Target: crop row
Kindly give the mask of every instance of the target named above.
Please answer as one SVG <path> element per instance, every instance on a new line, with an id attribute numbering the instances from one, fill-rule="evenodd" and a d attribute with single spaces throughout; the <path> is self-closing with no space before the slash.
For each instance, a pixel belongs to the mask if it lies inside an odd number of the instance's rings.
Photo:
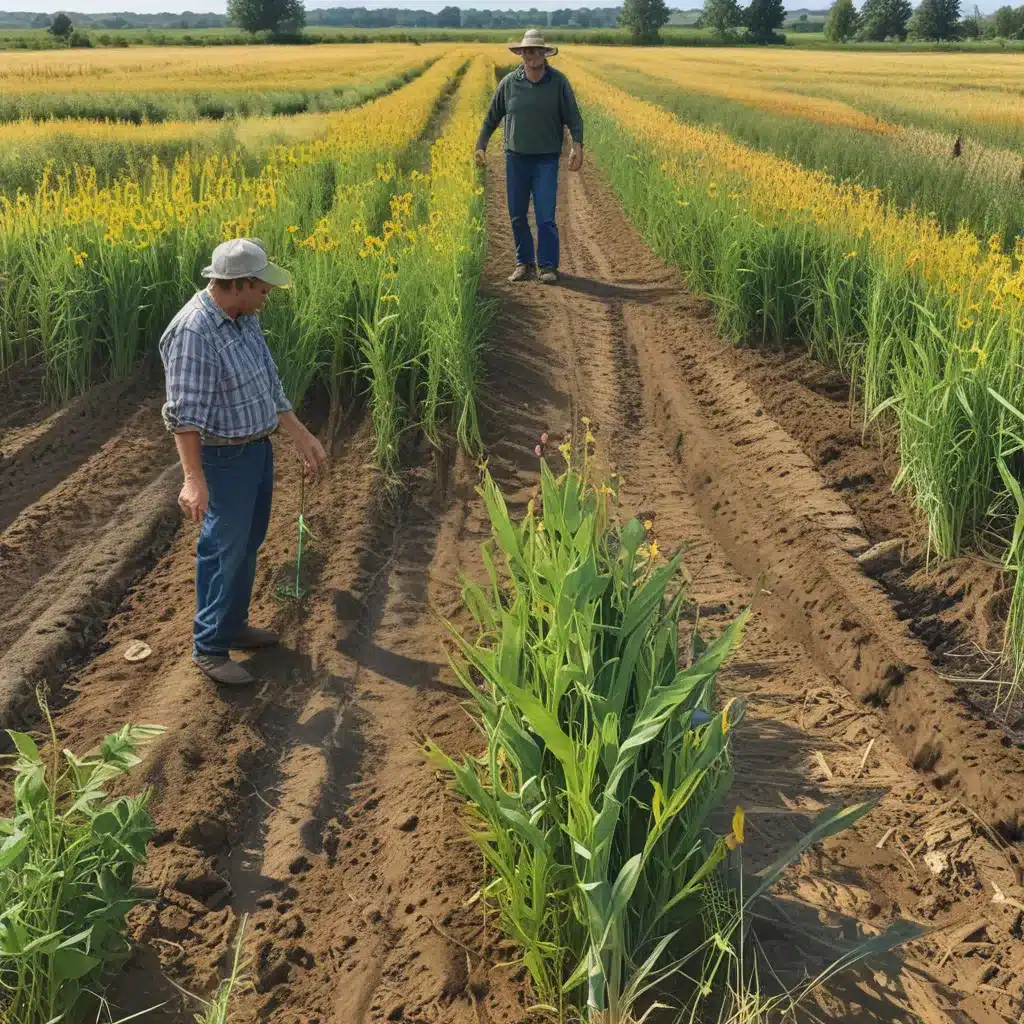
<path id="1" fill-rule="evenodd" d="M 446 196 L 457 176 L 448 171 L 437 176 L 400 177 L 415 170 L 416 146 L 468 60 L 456 51 L 437 62 L 411 84 L 376 101 L 332 117 L 326 136 L 272 149 L 261 171 L 251 175 L 240 154 L 212 154 L 197 162 L 186 152 L 170 166 L 155 159 L 144 178 L 123 177 L 103 187 L 94 167 L 77 167 L 72 175 L 44 176 L 33 192 L 0 199 L 0 260 L 7 274 L 0 284 L 0 370 L 41 359 L 48 391 L 58 400 L 83 391 L 100 376 L 125 375 L 152 353 L 164 324 L 194 289 L 211 247 L 224 238 L 257 234 L 296 276 L 290 297 L 275 297 L 265 316 L 270 343 L 293 401 L 299 401 L 314 383 L 325 387 L 337 401 L 369 382 L 375 408 L 383 402 L 382 373 L 392 384 L 409 383 L 404 402 L 420 407 L 420 369 L 431 416 L 441 415 L 457 371 L 431 375 L 420 351 L 402 347 L 401 373 L 372 354 L 408 336 L 413 322 L 442 331 L 430 318 L 450 308 L 438 298 L 439 280 L 425 273 L 427 264 L 443 256 L 454 269 L 445 281 L 471 321 L 476 307 L 463 282 L 475 283 L 480 250 L 478 204 L 466 202 L 456 217 Z M 458 411 L 466 442 L 474 435 L 470 385 L 459 390 Z M 396 455 L 393 437 L 379 441 L 382 464 L 393 465 Z M 467 84 L 485 95 L 476 64 Z M 460 354 L 463 382 L 472 371 Z M 452 120 L 442 139 L 463 122 Z"/>
<path id="2" fill-rule="evenodd" d="M 944 558 L 1002 534 L 1023 507 L 1015 479 L 1024 415 L 1024 383 L 1020 376 L 1024 275 L 1019 252 L 1004 253 L 1000 236 L 982 239 L 965 227 L 945 233 L 935 217 L 897 208 L 881 191 L 849 184 L 737 142 L 721 131 L 686 124 L 660 108 L 631 96 L 574 65 L 571 72 L 589 109 L 594 150 L 635 221 L 661 255 L 680 266 L 692 287 L 715 298 L 721 330 L 736 340 L 752 337 L 771 344 L 800 338 L 814 356 L 845 372 L 862 398 L 868 420 L 893 414 L 899 426 L 901 468 L 896 484 L 909 488 L 927 519 L 931 548 Z M 1024 639 L 1013 624 L 1008 638 L 1018 647 Z M 1014 566 L 1021 553 L 1013 546 L 1008 557 Z"/>

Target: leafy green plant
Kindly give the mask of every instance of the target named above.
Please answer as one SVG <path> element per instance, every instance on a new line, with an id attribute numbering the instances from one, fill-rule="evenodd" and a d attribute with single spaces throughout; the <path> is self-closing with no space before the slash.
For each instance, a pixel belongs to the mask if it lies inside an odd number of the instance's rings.
<path id="1" fill-rule="evenodd" d="M 133 886 L 134 869 L 145 862 L 154 824 L 146 809 L 148 794 L 110 799 L 104 787 L 139 764 L 138 748 L 162 733 L 161 727 L 128 725 L 105 738 L 98 750 L 83 757 L 59 748 L 51 723 L 52 754 L 44 758 L 34 740 L 24 732 L 8 732 L 17 752 L 14 758 L 14 807 L 12 817 L 0 819 L 0 1015 L 17 1022 L 77 1021 L 97 994 L 105 972 L 121 964 L 130 950 L 124 934 L 125 916 L 140 899 Z"/>
<path id="2" fill-rule="evenodd" d="M 680 551 L 663 561 L 649 526 L 634 519 L 621 526 L 615 515 L 616 487 L 588 483 L 590 433 L 579 471 L 566 444 L 567 469 L 559 478 L 541 461 L 541 509 L 531 502 L 523 521 L 513 523 L 499 489 L 486 473 L 480 491 L 489 512 L 494 539 L 481 547 L 489 584 L 463 583 L 463 599 L 477 626 L 471 639 L 449 626 L 461 657 L 452 661 L 488 742 L 484 755 L 455 759 L 428 741 L 424 753 L 452 776 L 455 790 L 466 798 L 472 838 L 481 850 L 489 873 L 480 895 L 497 909 L 503 929 L 517 942 L 545 1012 L 609 1024 L 635 1020 L 636 1007 L 671 972 L 694 974 L 696 1001 L 709 995 L 737 961 L 733 942 L 746 908 L 736 853 L 744 839 L 744 812 L 736 806 L 728 835 L 716 833 L 711 819 L 726 803 L 731 780 L 730 745 L 746 709 L 739 699 L 717 708 L 715 680 L 721 665 L 739 641 L 747 611 L 708 644 L 696 632 L 681 645 L 679 622 L 686 600 Z M 848 809 L 831 808 L 817 820 L 802 844 L 766 869 L 749 900 L 762 895 L 801 850 L 850 824 L 873 805 L 867 802 Z"/>
<path id="3" fill-rule="evenodd" d="M 695 637 L 688 664 L 680 662 L 678 621 L 685 597 L 680 582 L 681 552 L 660 565 L 657 546 L 636 519 L 620 528 L 612 516 L 613 487 L 592 487 L 571 467 L 558 479 L 542 461 L 542 514 L 532 508 L 520 524 L 512 524 L 503 498 L 488 474 L 481 489 L 509 578 L 501 585 L 491 543 L 482 548 L 491 587 L 465 583 L 463 597 L 480 630 L 474 641 L 453 632 L 465 662 L 455 668 L 474 700 L 489 744 L 484 757 L 456 762 L 430 744 L 427 752 L 453 774 L 457 790 L 469 799 L 479 826 L 473 833 L 494 876 L 482 893 L 497 904 L 504 928 L 521 944 L 532 978 L 548 1009 L 563 1015 L 568 1005 L 585 1005 L 589 1014 L 607 1013 L 608 1022 L 623 1021 L 654 975 L 664 953 L 681 934 L 692 947 L 702 941 L 701 894 L 705 882 L 742 838 L 743 818 L 739 810 L 729 837 L 714 836 L 707 818 L 721 804 L 730 782 L 728 747 L 731 732 L 744 713 L 741 701 L 714 713 L 714 675 L 740 636 L 745 614 L 706 649 Z"/>

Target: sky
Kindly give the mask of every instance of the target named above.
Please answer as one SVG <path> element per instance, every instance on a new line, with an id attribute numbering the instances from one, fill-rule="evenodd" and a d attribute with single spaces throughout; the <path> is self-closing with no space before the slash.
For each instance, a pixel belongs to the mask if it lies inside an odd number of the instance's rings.
<path id="1" fill-rule="evenodd" d="M 51 13 L 56 4 L 67 9 L 92 14 L 129 10 L 136 13 L 179 13 L 183 11 L 223 13 L 226 9 L 226 0 L 0 0 L 0 7 L 7 10 L 27 11 L 35 13 Z M 537 8 L 541 10 L 569 7 L 612 7 L 621 5 L 621 0 L 415 0 L 414 0 L 306 0 L 307 9 L 319 7 L 398 7 L 436 11 L 450 2 L 465 8 L 504 10 Z M 785 0 L 786 9 L 823 9 L 829 6 L 831 0 Z M 668 0 L 669 8 L 690 9 L 702 7 L 702 0 Z M 982 13 L 989 13 L 1006 0 L 989 0 L 978 3 Z M 962 0 L 961 7 L 965 13 L 973 10 L 974 0 Z"/>

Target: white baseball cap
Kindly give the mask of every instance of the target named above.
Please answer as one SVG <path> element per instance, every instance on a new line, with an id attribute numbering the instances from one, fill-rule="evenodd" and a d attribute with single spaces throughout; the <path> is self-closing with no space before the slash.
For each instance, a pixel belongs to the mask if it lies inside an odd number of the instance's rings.
<path id="1" fill-rule="evenodd" d="M 257 239 L 239 238 L 220 243 L 213 252 L 211 264 L 202 270 L 202 276 L 209 279 L 222 280 L 235 280 L 247 278 L 254 278 L 274 286 L 284 288 L 289 287 L 291 279 L 289 272 L 270 262 L 261 242 Z"/>

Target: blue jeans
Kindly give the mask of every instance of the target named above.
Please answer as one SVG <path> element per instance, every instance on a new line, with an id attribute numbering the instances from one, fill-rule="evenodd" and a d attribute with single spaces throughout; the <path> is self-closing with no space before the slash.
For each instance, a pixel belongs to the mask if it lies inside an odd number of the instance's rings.
<path id="1" fill-rule="evenodd" d="M 559 165 L 559 154 L 527 155 L 506 152 L 506 180 L 508 205 L 516 251 L 516 263 L 520 265 L 559 268 L 559 238 L 555 215 Z M 532 193 L 538 235 L 536 259 L 533 238 L 528 220 L 528 212 Z"/>
<path id="2" fill-rule="evenodd" d="M 253 588 L 258 551 L 266 536 L 270 517 L 274 475 L 272 445 L 268 438 L 244 444 L 202 447 L 202 460 L 209 493 L 209 503 L 202 525 L 197 548 L 196 573 L 197 610 L 194 625 L 194 649 L 196 654 L 225 655 L 246 622 Z"/>

